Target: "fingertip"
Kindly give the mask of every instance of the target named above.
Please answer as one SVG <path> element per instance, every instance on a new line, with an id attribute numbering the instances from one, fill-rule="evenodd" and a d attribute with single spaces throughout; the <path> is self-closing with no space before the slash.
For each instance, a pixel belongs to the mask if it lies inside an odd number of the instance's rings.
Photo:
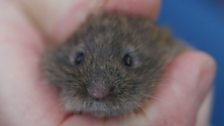
<path id="1" fill-rule="evenodd" d="M 216 67 L 216 63 L 214 59 L 215 58 L 211 58 L 213 57 L 207 53 L 203 52 L 199 52 L 199 51 L 193 55 L 197 56 L 196 55 L 201 59 L 201 63 L 200 74 L 198 78 L 198 88 L 200 89 L 204 89 L 200 91 L 202 92 L 198 92 L 199 100 L 200 103 L 204 101 L 205 98 L 209 92 L 210 92 L 213 85 L 214 77 L 215 79 Z"/>
<path id="2" fill-rule="evenodd" d="M 216 65 L 214 59 L 208 54 L 204 52 L 196 50 L 192 50 L 184 53 L 175 58 L 168 68 L 167 74 L 170 72 L 174 74 L 173 76 L 177 77 L 176 80 L 177 82 L 178 80 L 180 84 L 176 86 L 182 86 L 179 88 L 185 88 L 181 90 L 183 90 L 190 89 L 187 91 L 195 93 L 199 94 L 198 95 L 198 100 L 203 98 L 199 98 L 199 95 L 200 96 L 204 96 L 208 92 L 212 85 L 212 81 L 213 81 L 216 69 Z M 183 86 L 181 84 L 181 82 L 185 83 L 189 83 L 188 84 Z M 172 77 L 172 74 L 168 74 L 171 75 Z"/>
<path id="3" fill-rule="evenodd" d="M 215 61 L 212 57 L 212 56 L 205 52 L 197 50 L 192 50 L 183 54 L 176 58 L 176 62 L 183 65 L 180 66 L 185 67 L 189 70 L 188 75 L 190 77 L 194 78 L 195 80 L 195 88 L 197 88 L 199 94 L 203 95 L 207 94 L 210 89 L 212 85 L 212 82 L 214 79 L 216 69 L 216 65 Z M 194 77 L 194 74 L 191 73 L 197 73 L 197 76 Z"/>
<path id="4" fill-rule="evenodd" d="M 216 63 L 213 57 L 209 54 L 205 52 L 201 51 L 200 51 L 196 50 L 198 51 L 193 51 L 187 52 L 189 53 L 185 55 L 189 55 L 189 57 L 195 57 L 193 58 L 198 59 L 199 63 L 200 61 L 202 65 L 201 64 L 201 69 L 207 69 L 212 73 L 214 73 L 216 70 Z"/>
<path id="5" fill-rule="evenodd" d="M 55 25 L 57 27 L 53 28 L 53 29 L 52 33 L 56 33 L 53 35 L 55 40 L 60 43 L 60 42 L 64 42 L 65 39 L 78 29 L 81 24 L 86 20 L 89 15 L 98 12 L 96 11 L 100 11 L 104 2 L 104 0 L 90 0 L 92 1 L 86 0 L 82 0 L 78 1 L 67 9 L 65 13 L 64 13 L 58 18 L 61 19 L 57 21 Z M 56 31 L 58 32 L 53 32 Z"/>

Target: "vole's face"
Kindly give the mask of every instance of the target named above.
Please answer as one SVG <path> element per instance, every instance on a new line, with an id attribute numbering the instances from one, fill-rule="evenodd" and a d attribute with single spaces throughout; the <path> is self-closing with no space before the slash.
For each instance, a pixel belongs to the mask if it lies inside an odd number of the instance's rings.
<path id="1" fill-rule="evenodd" d="M 150 46 L 150 41 L 155 38 L 149 34 L 151 31 L 149 26 L 144 29 L 132 31 L 135 28 L 131 28 L 125 24 L 118 25 L 112 21 L 104 20 L 100 23 L 94 23 L 88 26 L 70 38 L 67 43 L 64 44 L 55 51 L 44 61 L 47 78 L 49 79 L 51 83 L 57 86 L 64 102 L 66 109 L 72 112 L 79 112 L 91 114 L 96 116 L 105 117 L 115 116 L 135 110 L 151 95 L 156 83 L 162 64 L 159 53 L 156 53 L 156 49 L 155 46 Z M 138 23 L 135 27 L 141 26 Z"/>

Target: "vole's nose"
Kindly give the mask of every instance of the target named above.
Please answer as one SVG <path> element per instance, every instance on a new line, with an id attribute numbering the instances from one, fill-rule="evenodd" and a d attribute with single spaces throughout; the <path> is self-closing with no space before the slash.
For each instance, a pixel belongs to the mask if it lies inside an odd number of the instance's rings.
<path id="1" fill-rule="evenodd" d="M 93 98 L 96 100 L 103 100 L 104 99 L 110 94 L 111 88 L 103 86 L 101 86 L 97 85 L 97 86 L 87 88 L 88 94 Z"/>

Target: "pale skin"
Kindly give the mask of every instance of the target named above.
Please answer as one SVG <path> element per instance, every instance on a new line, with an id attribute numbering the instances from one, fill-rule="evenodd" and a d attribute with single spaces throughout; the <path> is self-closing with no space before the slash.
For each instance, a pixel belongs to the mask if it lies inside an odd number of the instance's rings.
<path id="1" fill-rule="evenodd" d="M 101 0 L 34 0 L 10 0 L 6 1 L 0 1 L 0 60 L 1 58 L 0 67 L 0 125 L 3 126 L 204 126 L 208 125 L 209 111 L 211 96 L 212 83 L 215 71 L 215 64 L 212 58 L 206 54 L 195 50 L 184 53 L 173 60 L 168 66 L 161 80 L 160 85 L 156 91 L 155 98 L 143 107 L 144 112 L 137 115 L 133 115 L 122 119 L 114 119 L 106 121 L 85 116 L 73 115 L 69 115 L 64 111 L 58 98 L 58 94 L 53 88 L 48 86 L 42 76 L 38 64 L 47 44 L 58 44 L 64 41 L 71 33 L 75 31 L 78 27 L 86 18 L 89 14 L 104 11 L 119 11 L 155 19 L 158 14 L 159 10 L 160 1 L 156 0 L 109 0 L 105 1 Z"/>

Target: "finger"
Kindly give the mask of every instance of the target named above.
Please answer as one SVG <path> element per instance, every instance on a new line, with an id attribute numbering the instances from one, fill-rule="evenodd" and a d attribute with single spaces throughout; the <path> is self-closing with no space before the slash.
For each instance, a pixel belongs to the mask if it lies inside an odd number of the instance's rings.
<path id="1" fill-rule="evenodd" d="M 212 82 L 214 78 L 214 74 L 215 68 L 214 61 L 207 55 L 203 53 L 199 52 L 188 52 L 175 59 L 169 66 L 161 82 L 157 92 L 156 97 L 160 100 L 155 100 L 149 108 L 149 112 L 149 116 L 152 121 L 152 125 L 159 126 L 163 125 L 172 126 L 191 126 L 195 125 L 197 113 L 203 101 L 209 92 Z"/>
<path id="2" fill-rule="evenodd" d="M 64 39 L 82 23 L 90 13 L 99 8 L 103 0 L 62 0 L 64 1 L 58 0 L 54 1 L 50 0 L 40 0 L 36 1 L 24 0 L 17 0 L 18 3 L 29 17 L 33 23 L 42 33 L 47 38 L 48 42 L 50 40 L 54 42 L 59 42 L 64 41 Z"/>
<path id="3" fill-rule="evenodd" d="M 24 0 L 20 0 L 19 3 L 33 22 L 45 36 L 47 38 L 54 42 L 62 42 L 70 35 L 85 21 L 87 16 L 92 13 L 99 10 L 105 2 L 105 9 L 109 11 L 115 10 L 122 11 L 138 15 L 147 16 L 145 17 L 155 18 L 159 11 L 159 0 L 118 0 L 90 0 L 92 1 L 86 0 L 76 0 L 52 1 L 48 0 L 42 1 L 36 1 Z"/>

